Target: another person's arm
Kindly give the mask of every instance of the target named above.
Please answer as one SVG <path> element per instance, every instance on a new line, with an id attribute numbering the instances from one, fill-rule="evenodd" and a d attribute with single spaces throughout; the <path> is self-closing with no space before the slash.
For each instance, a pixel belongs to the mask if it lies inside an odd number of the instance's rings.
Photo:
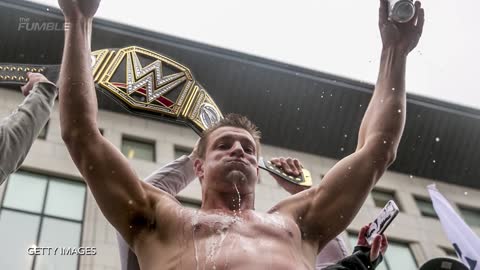
<path id="1" fill-rule="evenodd" d="M 371 246 L 367 241 L 365 235 L 367 231 L 369 226 L 367 225 L 362 228 L 359 233 L 358 236 L 357 246 L 354 249 L 353 254 L 340 260 L 337 263 L 322 269 L 329 270 L 373 270 L 383 261 L 383 257 L 388 247 L 388 242 L 386 236 L 382 235 L 378 235 L 373 239 Z"/>
<path id="2" fill-rule="evenodd" d="M 41 74 L 37 73 L 27 73 L 29 81 L 21 89 L 26 98 L 11 115 L 3 119 L 0 124 L 0 185 L 12 173 L 14 173 L 20 167 L 29 151 L 34 141 L 47 122 L 49 118 L 58 92 L 56 86 Z"/>
<path id="3" fill-rule="evenodd" d="M 60 102 L 60 120 L 63 139 L 75 164 L 90 188 L 102 212 L 110 223 L 119 231 L 130 246 L 135 247 L 134 242 L 140 234 L 150 232 L 152 228 L 158 226 L 161 239 L 169 238 L 168 232 L 174 225 L 171 219 L 156 220 L 156 214 L 161 212 L 163 217 L 171 214 L 181 206 L 169 194 L 159 191 L 150 185 L 139 180 L 128 161 L 118 149 L 103 137 L 99 132 L 96 121 L 98 108 L 91 67 L 91 53 L 90 42 L 93 17 L 99 5 L 100 0 L 58 0 L 69 28 L 65 33 L 65 42 L 59 82 Z"/>
<path id="4" fill-rule="evenodd" d="M 416 1 L 416 14 L 412 21 L 404 24 L 396 24 L 388 20 L 387 0 L 381 0 L 379 19 L 379 25 L 383 43 L 379 75 L 373 95 L 360 127 L 356 152 L 340 160 L 324 177 L 319 186 L 292 196 L 283 201 L 272 210 L 282 212 L 296 220 L 306 239 L 320 249 L 331 239 L 345 229 L 355 216 L 373 187 L 395 158 L 398 145 L 404 128 L 406 100 L 405 87 L 405 72 L 407 56 L 419 41 L 424 21 L 424 11 Z"/>
<path id="5" fill-rule="evenodd" d="M 144 181 L 174 196 L 177 194 L 196 178 L 195 173 L 193 169 L 193 162 L 196 157 L 198 141 L 195 146 L 190 155 L 187 156 L 185 155 L 162 167 L 155 171 L 149 176 Z"/>

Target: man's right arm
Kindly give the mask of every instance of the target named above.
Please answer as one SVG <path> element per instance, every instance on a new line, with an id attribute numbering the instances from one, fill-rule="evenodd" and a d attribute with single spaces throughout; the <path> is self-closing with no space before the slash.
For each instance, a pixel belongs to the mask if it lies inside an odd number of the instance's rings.
<path id="1" fill-rule="evenodd" d="M 65 0 L 58 0 L 70 28 L 65 32 L 65 42 L 59 83 L 60 97 L 60 117 L 62 137 L 74 162 L 90 188 L 100 208 L 107 219 L 122 235 L 125 240 L 132 246 L 136 235 L 146 229 L 156 225 L 155 211 L 172 211 L 180 206 L 167 194 L 156 190 L 149 185 L 140 181 L 130 166 L 127 159 L 108 141 L 99 132 L 96 121 L 97 115 L 97 102 L 90 62 L 91 56 L 90 41 L 93 17 L 99 5 L 99 0 L 85 0 L 81 1 Z M 166 233 L 169 229 L 168 224 L 163 224 L 160 233 Z M 162 204 L 155 204 L 161 200 Z"/>

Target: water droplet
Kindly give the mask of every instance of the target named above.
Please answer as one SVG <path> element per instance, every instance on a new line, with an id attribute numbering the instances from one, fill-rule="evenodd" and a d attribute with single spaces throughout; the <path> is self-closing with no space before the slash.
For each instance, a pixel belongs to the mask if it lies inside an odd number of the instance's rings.
<path id="1" fill-rule="evenodd" d="M 359 107 L 362 107 L 362 104 L 359 104 Z"/>
<path id="2" fill-rule="evenodd" d="M 89 165 L 88 169 L 91 170 L 93 170 L 93 166 L 91 165 Z"/>
<path id="3" fill-rule="evenodd" d="M 350 167 L 349 165 L 348 170 L 351 170 L 351 166 Z"/>
<path id="4" fill-rule="evenodd" d="M 382 99 L 379 101 L 382 103 L 385 101 Z"/>
<path id="5" fill-rule="evenodd" d="M 280 102 L 279 106 L 283 106 L 282 102 L 281 104 Z"/>
<path id="6" fill-rule="evenodd" d="M 331 97 L 333 97 L 333 94 L 330 94 Z"/>
<path id="7" fill-rule="evenodd" d="M 399 110 L 396 112 L 401 113 L 402 112 L 401 109 L 397 109 Z"/>
<path id="8" fill-rule="evenodd" d="M 322 100 L 324 96 L 322 94 L 321 96 Z"/>
<path id="9" fill-rule="evenodd" d="M 349 136 L 346 134 L 344 134 L 344 137 L 347 138 Z"/>
<path id="10" fill-rule="evenodd" d="M 344 108 L 342 107 L 344 106 L 339 106 L 340 109 Z"/>
<path id="11" fill-rule="evenodd" d="M 297 107 L 297 111 L 300 111 L 300 107 Z"/>
<path id="12" fill-rule="evenodd" d="M 436 163 L 436 160 L 431 161 L 434 163 Z"/>
<path id="13" fill-rule="evenodd" d="M 409 178 L 412 179 L 415 177 L 413 175 L 409 175 Z"/>
<path id="14" fill-rule="evenodd" d="M 46 11 L 49 11 L 49 8 L 46 8 Z"/>
<path id="15" fill-rule="evenodd" d="M 296 131 L 300 131 L 300 127 L 295 128 L 298 130 Z"/>
<path id="16" fill-rule="evenodd" d="M 468 194 L 468 192 L 465 191 L 464 194 L 466 197 Z"/>
<path id="17" fill-rule="evenodd" d="M 392 91 L 395 91 L 395 88 L 392 88 Z"/>
<path id="18" fill-rule="evenodd" d="M 344 149 L 343 147 L 339 149 L 341 150 L 339 151 L 342 151 L 343 153 Z"/>
<path id="19" fill-rule="evenodd" d="M 340 215 L 340 218 L 343 219 L 345 217 L 342 215 Z"/>
<path id="20" fill-rule="evenodd" d="M 132 199 L 131 201 L 130 199 L 128 202 L 129 205 L 132 205 L 133 203 Z"/>
<path id="21" fill-rule="evenodd" d="M 134 227 L 130 225 L 129 228 L 132 229 Z"/>
<path id="22" fill-rule="evenodd" d="M 436 142 L 439 142 L 440 140 L 439 136 L 438 138 L 437 136 L 435 139 Z"/>
<path id="23" fill-rule="evenodd" d="M 388 142 L 385 140 L 382 142 L 385 144 Z"/>

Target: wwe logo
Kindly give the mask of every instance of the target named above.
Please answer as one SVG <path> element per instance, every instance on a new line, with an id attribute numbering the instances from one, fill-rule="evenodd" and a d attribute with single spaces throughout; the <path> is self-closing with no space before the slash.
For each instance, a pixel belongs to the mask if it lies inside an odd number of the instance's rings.
<path id="1" fill-rule="evenodd" d="M 147 102 L 149 103 L 167 93 L 186 80 L 185 72 L 174 73 L 163 77 L 162 62 L 157 60 L 144 67 L 143 68 L 135 52 L 131 52 L 127 54 L 127 92 L 129 95 L 146 87 Z"/>

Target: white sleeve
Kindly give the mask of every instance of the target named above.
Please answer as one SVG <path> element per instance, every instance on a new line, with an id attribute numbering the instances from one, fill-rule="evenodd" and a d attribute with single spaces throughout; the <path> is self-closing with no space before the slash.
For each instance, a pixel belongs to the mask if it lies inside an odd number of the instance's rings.
<path id="1" fill-rule="evenodd" d="M 0 184 L 12 173 L 18 169 L 24 160 L 34 141 L 49 119 L 58 90 L 54 84 L 45 82 L 41 82 L 34 85 L 29 94 L 13 113 L 3 119 L 0 124 Z"/>
<path id="2" fill-rule="evenodd" d="M 193 167 L 193 161 L 187 156 L 185 155 L 162 167 L 155 171 L 149 176 L 145 180 L 146 182 L 174 196 L 180 192 L 183 189 L 191 182 L 195 179 L 195 175 Z"/>

